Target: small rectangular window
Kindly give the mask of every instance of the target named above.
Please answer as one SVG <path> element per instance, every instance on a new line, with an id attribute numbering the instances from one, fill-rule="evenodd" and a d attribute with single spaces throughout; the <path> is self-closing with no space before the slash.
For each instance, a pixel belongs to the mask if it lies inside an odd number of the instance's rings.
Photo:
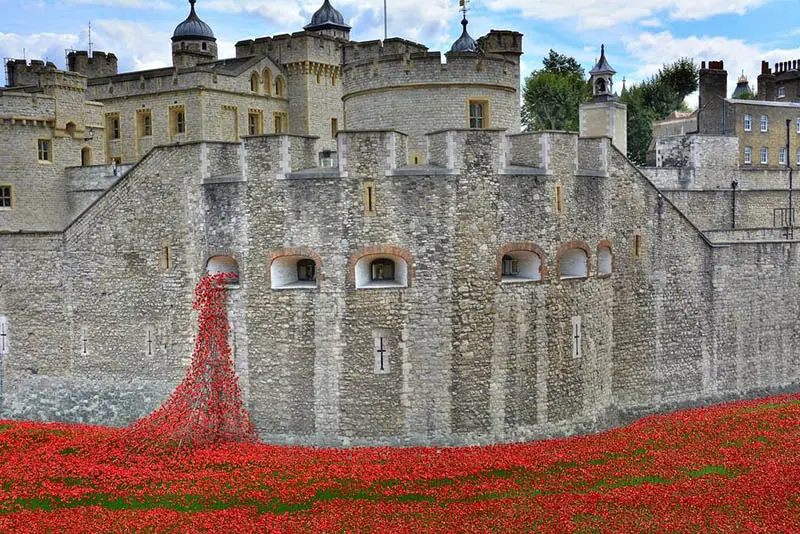
<path id="1" fill-rule="evenodd" d="M 115 114 L 106 114 L 106 126 L 107 136 L 109 140 L 114 140 L 120 138 L 120 122 L 118 114 L 114 113 Z"/>
<path id="2" fill-rule="evenodd" d="M 186 133 L 186 121 L 185 112 L 183 106 L 172 106 L 170 109 L 170 133 L 173 135 Z"/>
<path id="3" fill-rule="evenodd" d="M 489 127 L 489 104 L 488 100 L 468 100 L 468 124 L 470 129 L 481 129 Z"/>
<path id="4" fill-rule="evenodd" d="M 744 131 L 748 132 L 752 131 L 752 116 L 748 114 L 747 114 L 745 115 L 744 116 Z"/>
<path id="5" fill-rule="evenodd" d="M 39 161 L 43 162 L 48 161 L 52 161 L 52 144 L 51 140 L 47 139 L 39 139 L 38 142 L 37 156 Z"/>
<path id="6" fill-rule="evenodd" d="M 778 88 L 778 98 L 785 98 L 786 96 L 786 88 L 782 86 Z"/>
<path id="7" fill-rule="evenodd" d="M 640 258 L 642 254 L 642 236 L 639 234 L 635 234 L 634 237 L 634 257 L 636 258 Z"/>
<path id="8" fill-rule="evenodd" d="M 137 115 L 138 123 L 137 125 L 139 137 L 148 137 L 152 136 L 152 116 L 150 110 L 140 110 Z"/>
<path id="9" fill-rule="evenodd" d="M 331 121 L 331 137 L 335 139 L 339 130 L 338 127 L 338 118 L 332 118 Z"/>
<path id="10" fill-rule="evenodd" d="M 555 210 L 557 214 L 563 213 L 563 189 L 562 185 L 558 184 L 555 187 Z"/>
<path id="11" fill-rule="evenodd" d="M 786 148 L 781 148 L 779 151 L 779 164 L 784 165 L 786 164 L 786 158 L 787 154 L 786 152 Z"/>
<path id="12" fill-rule="evenodd" d="M 760 128 L 761 132 L 768 132 L 769 126 L 769 121 L 768 116 L 762 114 L 761 119 Z"/>
<path id="13" fill-rule="evenodd" d="M 285 113 L 277 112 L 273 114 L 274 129 L 274 133 L 278 134 L 287 133 L 288 129 L 288 117 Z"/>
<path id="14" fill-rule="evenodd" d="M 761 161 L 760 159 L 761 164 L 768 164 L 769 155 L 769 151 L 767 147 L 762 147 L 761 152 Z"/>
<path id="15" fill-rule="evenodd" d="M 796 123 L 797 129 L 797 133 L 800 134 L 800 117 L 798 117 Z"/>
<path id="16" fill-rule="evenodd" d="M 796 163 L 799 167 L 800 165 L 800 148 L 797 149 L 796 158 Z"/>
<path id="17" fill-rule="evenodd" d="M 752 148 L 748 146 L 744 148 L 744 164 L 748 165 L 752 164 Z"/>
<path id="18" fill-rule="evenodd" d="M 255 112 L 251 111 L 248 115 L 248 135 L 261 135 L 263 132 L 262 128 L 263 124 L 263 115 L 259 112 Z"/>
<path id="19" fill-rule="evenodd" d="M 163 270 L 168 271 L 172 269 L 174 262 L 174 257 L 171 243 L 166 242 L 162 244 L 161 259 L 161 266 Z"/>
<path id="20" fill-rule="evenodd" d="M 13 207 L 12 198 L 12 185 L 0 185 L 0 209 L 10 209 Z"/>
<path id="21" fill-rule="evenodd" d="M 374 182 L 364 182 L 364 212 L 365 216 L 377 216 L 376 207 L 376 190 Z"/>

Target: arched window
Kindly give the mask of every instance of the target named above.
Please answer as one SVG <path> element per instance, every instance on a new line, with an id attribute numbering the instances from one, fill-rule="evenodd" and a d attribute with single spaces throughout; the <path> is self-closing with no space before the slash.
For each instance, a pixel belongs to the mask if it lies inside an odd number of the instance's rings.
<path id="1" fill-rule="evenodd" d="M 586 251 L 582 248 L 570 248 L 561 254 L 558 261 L 560 278 L 565 279 L 586 278 L 589 276 L 588 255 Z"/>
<path id="2" fill-rule="evenodd" d="M 81 150 L 81 166 L 87 166 L 92 165 L 91 147 L 83 147 Z"/>
<path id="3" fill-rule="evenodd" d="M 274 258 L 270 265 L 270 277 L 272 289 L 314 289 L 318 287 L 318 264 L 316 260 L 309 257 L 294 255 L 285 255 Z"/>
<path id="4" fill-rule="evenodd" d="M 272 80 L 271 71 L 266 67 L 263 74 L 263 79 L 264 93 L 267 95 L 271 95 L 272 91 Z"/>
<path id="5" fill-rule="evenodd" d="M 385 288 L 401 288 L 408 287 L 409 275 L 409 262 L 401 256 L 388 253 L 380 253 L 362 256 L 356 263 L 354 267 L 356 289 Z"/>
<path id="6" fill-rule="evenodd" d="M 238 284 L 240 280 L 239 275 L 239 266 L 237 260 L 230 256 L 217 255 L 210 258 L 207 263 L 206 270 L 207 274 L 229 273 L 235 275 L 228 279 L 228 286 L 230 287 Z"/>
<path id="7" fill-rule="evenodd" d="M 250 90 L 253 92 L 258 92 L 260 81 L 258 73 L 254 72 L 251 76 L 250 85 Z"/>
<path id="8" fill-rule="evenodd" d="M 285 97 L 285 82 L 283 76 L 277 76 L 275 80 L 275 94 L 280 97 Z"/>
<path id="9" fill-rule="evenodd" d="M 597 276 L 606 277 L 611 275 L 613 270 L 613 256 L 611 246 L 603 242 L 598 246 L 597 253 Z"/>
<path id="10" fill-rule="evenodd" d="M 76 132 L 76 127 L 75 123 L 71 122 L 68 122 L 65 128 L 67 133 L 70 137 L 74 137 Z"/>
<path id="11" fill-rule="evenodd" d="M 501 281 L 504 283 L 529 282 L 542 280 L 542 259 L 537 253 L 527 250 L 512 250 L 504 254 L 501 259 Z"/>

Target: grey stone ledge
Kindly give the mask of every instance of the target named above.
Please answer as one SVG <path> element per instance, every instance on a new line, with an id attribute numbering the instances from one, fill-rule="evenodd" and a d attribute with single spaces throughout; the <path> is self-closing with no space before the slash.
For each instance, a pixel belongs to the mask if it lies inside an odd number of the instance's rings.
<path id="1" fill-rule="evenodd" d="M 334 168 L 316 168 L 310 169 L 290 172 L 285 175 L 285 179 L 295 180 L 310 179 L 338 179 L 342 177 L 338 169 Z"/>
<path id="2" fill-rule="evenodd" d="M 607 178 L 609 174 L 605 171 L 600 171 L 581 169 L 577 169 L 574 176 L 590 177 L 594 177 Z"/>
<path id="3" fill-rule="evenodd" d="M 395 169 L 385 171 L 385 176 L 424 176 L 447 175 L 460 175 L 461 173 L 457 170 L 444 167 L 432 166 L 417 166 L 413 167 L 406 167 Z"/>
<path id="4" fill-rule="evenodd" d="M 203 185 L 207 185 L 227 183 L 233 183 L 244 182 L 246 181 L 241 173 L 232 173 L 234 174 L 219 175 L 206 178 L 202 181 Z"/>
<path id="5" fill-rule="evenodd" d="M 505 168 L 500 170 L 498 174 L 505 175 L 521 175 L 542 176 L 546 176 L 551 174 L 546 169 L 542 168 L 533 167 L 513 166 L 506 166 Z"/>

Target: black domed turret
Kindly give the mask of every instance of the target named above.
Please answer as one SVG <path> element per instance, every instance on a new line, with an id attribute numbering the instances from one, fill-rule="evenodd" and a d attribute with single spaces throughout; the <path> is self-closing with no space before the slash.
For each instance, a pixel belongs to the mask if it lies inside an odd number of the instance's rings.
<path id="1" fill-rule="evenodd" d="M 191 7 L 190 13 L 186 20 L 185 20 L 176 27 L 172 39 L 173 41 L 192 40 L 201 40 L 216 41 L 215 37 L 211 27 L 200 19 L 196 14 L 194 5 L 197 0 L 189 0 Z"/>
<path id="2" fill-rule="evenodd" d="M 313 14 L 311 22 L 303 28 L 307 31 L 317 31 L 329 29 L 349 32 L 351 27 L 344 22 L 344 18 L 341 13 L 332 6 L 328 0 L 324 0 L 322 7 Z"/>
<path id="3" fill-rule="evenodd" d="M 465 15 L 461 22 L 463 28 L 461 36 L 455 41 L 451 48 L 450 52 L 478 52 L 478 44 L 469 34 L 467 30 L 468 22 Z"/>

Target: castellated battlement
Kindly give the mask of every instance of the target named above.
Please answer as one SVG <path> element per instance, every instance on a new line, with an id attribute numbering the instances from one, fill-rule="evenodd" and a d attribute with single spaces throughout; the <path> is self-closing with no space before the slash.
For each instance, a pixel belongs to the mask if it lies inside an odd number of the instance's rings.
<path id="1" fill-rule="evenodd" d="M 7 86 L 12 87 L 35 86 L 39 86 L 39 75 L 43 72 L 50 70 L 57 70 L 56 64 L 50 62 L 46 62 L 39 60 L 30 60 L 30 63 L 24 59 L 9 59 L 6 65 L 7 73 Z"/>
<path id="2" fill-rule="evenodd" d="M 264 175 L 256 169 L 269 169 L 268 174 L 279 180 L 343 179 L 347 178 L 374 179 L 380 176 L 416 176 L 434 179 L 443 175 L 460 175 L 473 162 L 470 158 L 480 143 L 484 170 L 491 174 L 552 176 L 565 174 L 586 177 L 607 177 L 612 149 L 611 138 L 579 138 L 576 133 L 551 131 L 507 135 L 504 129 L 451 129 L 427 133 L 426 165 L 407 165 L 409 135 L 393 130 L 364 130 L 339 132 L 337 142 L 338 167 L 320 167 L 320 143 L 317 137 L 276 134 L 245 137 L 243 171 L 258 180 Z"/>
<path id="3" fill-rule="evenodd" d="M 428 51 L 428 47 L 418 43 L 404 39 L 398 38 L 390 38 L 383 41 L 377 40 L 361 42 L 354 42 L 350 43 L 344 48 L 343 63 L 346 64 L 350 63 L 355 64 L 364 61 L 373 61 L 396 55 L 424 53 Z"/>
<path id="4" fill-rule="evenodd" d="M 339 66 L 342 62 L 342 48 L 347 41 L 318 33 L 312 32 L 296 32 L 292 34 L 282 34 L 274 36 L 238 41 L 235 46 L 237 58 L 247 57 L 255 55 L 263 55 L 267 56 L 278 64 L 286 65 L 292 63 L 308 61 Z"/>
<path id="5" fill-rule="evenodd" d="M 118 60 L 115 54 L 98 51 L 93 52 L 90 56 L 88 51 L 81 50 L 70 51 L 67 56 L 67 62 L 68 70 L 80 73 L 90 78 L 112 76 L 118 74 Z"/>
<path id="6" fill-rule="evenodd" d="M 451 52 L 446 54 L 447 62 L 442 62 L 441 52 L 415 51 L 407 51 L 381 55 L 366 54 L 360 59 L 345 63 L 343 70 L 344 90 L 345 101 L 358 92 L 380 89 L 388 90 L 422 84 L 478 84 L 516 91 L 519 84 L 519 65 L 501 55 L 483 55 L 467 52 Z"/>

